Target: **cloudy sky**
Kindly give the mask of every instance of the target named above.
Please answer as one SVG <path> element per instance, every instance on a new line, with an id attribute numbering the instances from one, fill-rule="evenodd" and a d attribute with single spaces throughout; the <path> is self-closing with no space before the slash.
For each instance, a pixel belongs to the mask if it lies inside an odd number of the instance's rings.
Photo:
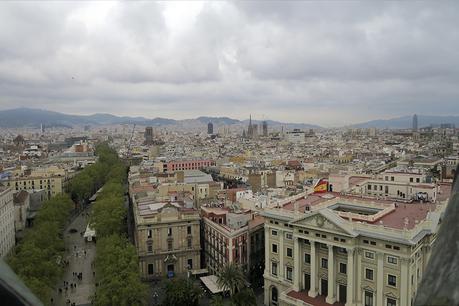
<path id="1" fill-rule="evenodd" d="M 359 2 L 332 1 L 328 2 L 188 2 L 146 3 L 136 2 L 80 2 L 0 3 L 0 109 L 19 107 L 33 107 L 78 114 L 101 112 L 125 115 L 182 119 L 203 115 L 222 116 L 244 119 L 251 113 L 254 118 L 319 124 L 325 126 L 336 126 L 379 118 L 387 118 L 414 114 L 459 115 L 459 4 L 447 1 Z"/>

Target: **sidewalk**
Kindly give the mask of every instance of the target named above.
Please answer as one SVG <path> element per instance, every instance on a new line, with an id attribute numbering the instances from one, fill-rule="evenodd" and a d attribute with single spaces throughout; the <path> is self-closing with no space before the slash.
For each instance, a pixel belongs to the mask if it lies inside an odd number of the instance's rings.
<path id="1" fill-rule="evenodd" d="M 62 279 L 57 286 L 53 298 L 53 305 L 65 306 L 76 305 L 91 305 L 91 297 L 94 293 L 95 287 L 95 278 L 93 275 L 92 263 L 95 257 L 96 250 L 94 242 L 86 242 L 80 233 L 85 231 L 88 219 L 85 215 L 90 211 L 87 209 L 78 215 L 70 224 L 66 229 L 64 236 L 66 251 L 63 258 L 69 262 Z M 82 277 L 80 281 L 78 277 L 73 275 L 74 271 L 77 274 L 82 273 Z M 74 229 L 78 231 L 71 234 L 70 229 Z M 71 288 L 71 284 L 76 284 L 76 288 Z M 64 286 L 64 281 L 69 283 Z"/>

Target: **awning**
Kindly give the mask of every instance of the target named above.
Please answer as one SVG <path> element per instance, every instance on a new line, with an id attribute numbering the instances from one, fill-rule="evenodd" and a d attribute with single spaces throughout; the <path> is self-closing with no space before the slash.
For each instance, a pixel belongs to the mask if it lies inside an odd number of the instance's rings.
<path id="1" fill-rule="evenodd" d="M 205 269 L 201 269 L 191 270 L 191 274 L 194 275 L 204 274 L 208 273 L 208 269 L 204 268 Z"/>
<path id="2" fill-rule="evenodd" d="M 209 290 L 212 294 L 220 293 L 221 292 L 228 291 L 228 289 L 221 288 L 217 285 L 217 281 L 218 277 L 215 275 L 211 275 L 209 276 L 205 276 L 200 278 L 200 279 Z"/>

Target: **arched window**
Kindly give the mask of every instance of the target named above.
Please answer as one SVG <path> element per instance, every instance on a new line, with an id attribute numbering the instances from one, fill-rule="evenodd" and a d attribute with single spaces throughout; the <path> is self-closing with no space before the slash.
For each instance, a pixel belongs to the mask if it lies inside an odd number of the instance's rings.
<path id="1" fill-rule="evenodd" d="M 278 305 L 278 291 L 276 287 L 272 287 L 271 290 L 271 305 Z"/>

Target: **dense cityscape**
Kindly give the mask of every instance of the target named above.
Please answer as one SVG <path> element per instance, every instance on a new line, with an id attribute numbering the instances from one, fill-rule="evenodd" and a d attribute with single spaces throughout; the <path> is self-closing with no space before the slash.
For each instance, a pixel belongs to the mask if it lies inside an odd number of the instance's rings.
<path id="1" fill-rule="evenodd" d="M 84 126 L 71 129 L 42 125 L 38 128 L 2 128 L 1 141 L 2 226 L 1 254 L 30 289 L 47 305 L 181 305 L 186 304 L 223 305 L 229 301 L 241 305 L 412 305 L 425 269 L 450 195 L 456 168 L 459 163 L 459 137 L 454 124 L 419 126 L 417 115 L 413 115 L 411 129 L 291 129 L 249 119 L 247 125 L 218 125 L 210 122 L 188 127 L 174 125 L 154 126 L 127 124 Z M 54 226 L 45 223 L 51 217 Z"/>
<path id="2" fill-rule="evenodd" d="M 436 1 L 289 1 L 71 1 L 0 1 L 0 306 L 459 306 L 459 52 L 459 1 Z"/>

